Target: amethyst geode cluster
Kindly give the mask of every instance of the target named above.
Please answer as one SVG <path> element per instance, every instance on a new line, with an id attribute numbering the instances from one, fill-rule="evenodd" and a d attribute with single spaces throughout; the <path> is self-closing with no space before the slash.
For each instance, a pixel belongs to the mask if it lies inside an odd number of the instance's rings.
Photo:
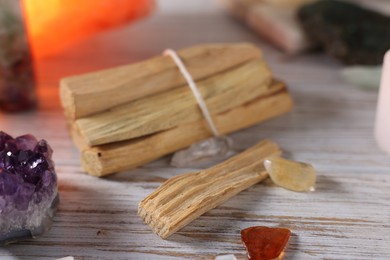
<path id="1" fill-rule="evenodd" d="M 28 237 L 34 237 L 40 235 L 50 228 L 52 222 L 52 218 L 56 210 L 59 201 L 58 197 L 57 180 L 53 162 L 51 158 L 53 152 L 51 148 L 45 140 L 38 141 L 33 135 L 25 135 L 14 138 L 5 133 L 0 130 L 0 244 L 4 244 Z"/>

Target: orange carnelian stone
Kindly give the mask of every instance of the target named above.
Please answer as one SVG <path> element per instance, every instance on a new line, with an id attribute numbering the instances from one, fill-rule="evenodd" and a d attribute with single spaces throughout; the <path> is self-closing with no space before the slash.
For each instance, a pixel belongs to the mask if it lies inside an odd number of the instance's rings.
<path id="1" fill-rule="evenodd" d="M 78 41 L 103 30 L 121 25 L 147 15 L 154 9 L 154 0 L 24 0 L 20 2 L 24 5 L 25 17 L 29 35 L 30 43 L 34 56 L 43 56 L 53 54 L 62 50 Z"/>
<path id="2" fill-rule="evenodd" d="M 271 228 L 258 226 L 247 228 L 241 231 L 241 238 L 245 247 L 246 247 L 248 254 L 248 258 L 252 260 L 262 260 L 277 259 L 283 252 L 287 244 L 291 234 L 291 230 L 284 228 Z"/>

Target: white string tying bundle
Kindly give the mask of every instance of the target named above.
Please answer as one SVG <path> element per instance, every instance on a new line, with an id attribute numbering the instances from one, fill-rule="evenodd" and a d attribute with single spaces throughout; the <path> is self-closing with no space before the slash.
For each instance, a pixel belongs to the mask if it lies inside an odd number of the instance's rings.
<path id="1" fill-rule="evenodd" d="M 214 136 L 220 136 L 220 135 L 213 121 L 206 104 L 196 84 L 191 75 L 188 71 L 181 59 L 175 51 L 171 49 L 166 49 L 163 53 L 164 56 L 170 56 L 173 60 L 179 69 L 179 70 L 185 79 L 193 93 L 194 96 L 203 114 L 203 115 L 207 122 L 209 127 L 212 132 Z"/>

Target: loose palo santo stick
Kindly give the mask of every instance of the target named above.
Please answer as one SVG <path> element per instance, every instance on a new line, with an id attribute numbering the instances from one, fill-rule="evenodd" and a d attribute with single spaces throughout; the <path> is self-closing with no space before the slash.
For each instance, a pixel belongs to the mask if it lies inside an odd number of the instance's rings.
<path id="1" fill-rule="evenodd" d="M 67 118 L 72 119 L 83 117 L 103 111 L 116 106 L 122 104 L 184 85 L 185 81 L 170 57 L 159 56 L 143 62 L 87 74 L 69 77 L 61 80 L 60 92 L 62 107 Z M 250 60 L 260 58 L 261 54 L 259 50 L 251 44 L 242 43 L 240 44 L 217 44 L 201 45 L 181 50 L 178 52 L 195 81 L 200 80 L 240 65 Z"/>
<path id="2" fill-rule="evenodd" d="M 175 128 L 152 135 L 134 140 L 121 142 L 95 147 L 89 147 L 84 143 L 80 142 L 81 139 L 77 137 L 77 133 L 73 130 L 73 139 L 82 150 L 81 161 L 82 166 L 85 171 L 92 175 L 102 177 L 120 171 L 131 169 L 142 165 L 166 155 L 189 146 L 193 143 L 211 136 L 207 123 L 203 120 L 179 126 Z M 283 83 L 278 82 L 274 82 L 269 87 L 268 91 L 262 96 L 244 105 L 240 106 L 228 111 L 214 116 L 214 121 L 219 131 L 223 134 L 227 134 L 247 127 L 285 113 L 291 110 L 292 106 L 292 100 Z"/>
<path id="3" fill-rule="evenodd" d="M 277 144 L 267 140 L 261 142 L 253 147 L 238 155 L 222 163 L 203 171 L 184 174 L 173 177 L 164 183 L 154 192 L 139 203 L 138 214 L 152 229 L 157 234 L 164 239 L 168 237 L 194 220 L 203 214 L 219 205 L 238 193 L 263 180 L 268 176 L 263 165 L 264 159 L 271 156 L 279 156 L 281 152 Z"/>
<path id="4" fill-rule="evenodd" d="M 149 97 L 137 100 L 128 104 L 119 106 L 102 113 L 76 120 L 76 126 L 87 143 L 92 146 L 127 140 L 157 132 L 202 119 L 203 116 L 198 106 L 197 102 L 188 86 L 184 86 Z M 250 101 L 266 92 L 272 80 L 272 76 L 264 61 L 257 59 L 248 62 L 241 66 L 216 75 L 198 83 L 198 88 L 207 105 L 210 114 L 217 114 L 228 110 Z"/>

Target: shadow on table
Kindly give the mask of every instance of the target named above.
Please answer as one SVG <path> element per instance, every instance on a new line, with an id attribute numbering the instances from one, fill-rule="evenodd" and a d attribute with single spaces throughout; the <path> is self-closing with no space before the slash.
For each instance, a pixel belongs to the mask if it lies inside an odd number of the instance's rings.
<path id="1" fill-rule="evenodd" d="M 6 255 L 13 259 L 20 257 L 23 259 L 54 259 L 71 255 L 78 259 L 93 259 L 93 257 L 98 255 L 105 259 L 110 259 L 110 250 L 125 251 L 131 245 L 138 241 L 137 233 L 147 228 L 142 225 L 142 220 L 138 218 L 136 213 L 139 198 L 130 195 L 126 196 L 126 184 L 121 184 L 104 179 L 100 179 L 80 173 L 76 178 L 63 179 L 59 181 L 60 203 L 59 209 L 55 217 L 52 228 L 42 236 L 35 239 L 22 241 L 5 247 L 0 249 L 6 253 L 0 252 L 0 256 Z"/>

